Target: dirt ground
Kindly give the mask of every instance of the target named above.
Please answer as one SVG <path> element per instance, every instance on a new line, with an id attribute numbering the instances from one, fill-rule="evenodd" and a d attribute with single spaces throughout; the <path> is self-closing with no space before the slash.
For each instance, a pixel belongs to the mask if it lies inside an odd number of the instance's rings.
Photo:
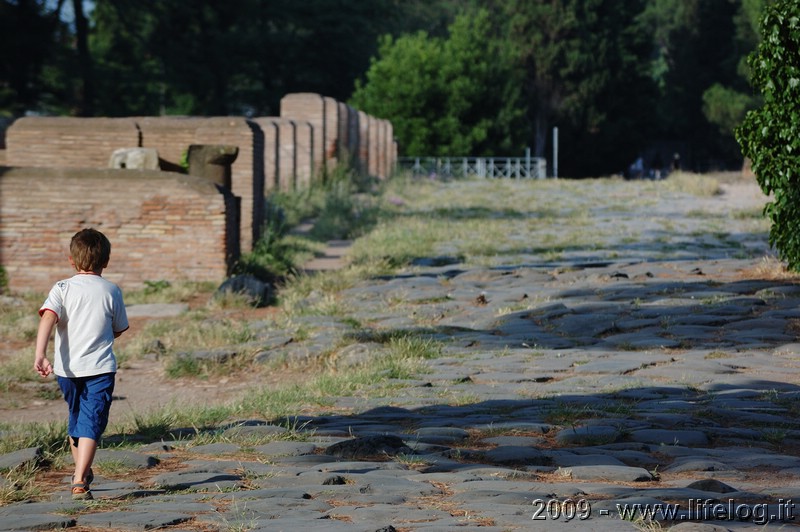
<path id="1" fill-rule="evenodd" d="M 165 377 L 162 365 L 156 360 L 140 359 L 126 362 L 118 369 L 111 419 L 112 424 L 129 420 L 165 406 L 193 405 L 200 401 L 206 404 L 222 403 L 236 399 L 246 390 L 256 385 L 268 386 L 291 378 L 291 372 L 281 371 L 242 372 L 238 374 L 206 379 L 171 378 Z M 53 375 L 47 378 L 5 391 L 0 398 L 0 423 L 51 422 L 66 420 L 66 406 L 61 397 Z M 145 318 L 130 318 L 130 329 L 117 340 L 120 347 L 133 340 L 151 319 Z M 17 350 L 30 349 L 25 343 L 0 340 L 0 360 L 7 359 Z M 260 320 L 279 311 L 274 308 L 245 310 L 237 319 Z M 191 304 L 199 305 L 205 302 L 199 301 Z M 33 375 L 33 362 L 31 358 L 31 372 Z"/>

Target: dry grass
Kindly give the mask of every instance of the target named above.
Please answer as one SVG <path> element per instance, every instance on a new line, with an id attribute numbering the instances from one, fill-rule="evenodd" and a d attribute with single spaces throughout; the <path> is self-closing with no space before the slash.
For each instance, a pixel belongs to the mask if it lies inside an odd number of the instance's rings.
<path id="1" fill-rule="evenodd" d="M 795 281 L 800 280 L 800 273 L 788 270 L 786 263 L 773 256 L 766 256 L 756 265 L 742 271 L 743 277 L 752 279 L 779 280 Z"/>

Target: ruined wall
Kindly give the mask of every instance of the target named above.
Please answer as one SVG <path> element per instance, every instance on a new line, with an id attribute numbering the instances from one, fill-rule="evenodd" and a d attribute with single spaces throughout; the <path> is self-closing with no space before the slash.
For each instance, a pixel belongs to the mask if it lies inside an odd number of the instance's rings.
<path id="1" fill-rule="evenodd" d="M 325 125 L 325 101 L 323 96 L 315 93 L 293 93 L 282 97 L 280 104 L 280 118 L 296 120 L 310 123 L 313 131 L 312 156 L 315 173 L 321 172 L 324 167 Z"/>
<path id="2" fill-rule="evenodd" d="M 369 175 L 376 176 L 380 175 L 378 154 L 381 139 L 378 124 L 378 119 L 367 114 L 368 128 L 369 134 L 367 150 L 368 150 L 368 162 L 367 166 Z"/>
<path id="3" fill-rule="evenodd" d="M 386 168 L 387 174 L 383 177 L 392 177 L 393 174 L 397 165 L 398 157 L 398 145 L 394 138 L 393 124 L 390 121 L 386 120 L 386 147 L 388 155 L 387 170 Z"/>
<path id="4" fill-rule="evenodd" d="M 331 170 L 338 164 L 339 148 L 339 126 L 340 116 L 338 103 L 335 99 L 328 97 L 323 97 L 325 118 L 324 121 L 325 132 L 324 139 L 324 166 L 327 171 Z"/>
<path id="5" fill-rule="evenodd" d="M 330 171 L 339 161 L 351 164 L 359 171 L 376 177 L 385 178 L 390 176 L 396 163 L 393 130 L 389 122 L 369 115 L 328 97 L 313 93 L 297 93 L 285 95 L 281 102 L 281 118 L 310 123 L 313 130 L 313 167 L 316 172 Z"/>
<path id="6" fill-rule="evenodd" d="M 294 189 L 296 178 L 296 128 L 293 120 L 279 118 L 274 120 L 278 128 L 278 136 L 279 140 L 278 153 L 279 160 L 278 165 L 279 174 L 278 183 L 278 190 L 286 192 Z"/>
<path id="7" fill-rule="evenodd" d="M 182 175 L 185 155 L 192 144 L 232 145 L 238 147 L 238 155 L 231 168 L 231 190 L 227 198 L 227 250 L 250 251 L 259 237 L 264 221 L 264 200 L 273 190 L 290 191 L 309 187 L 339 162 L 352 164 L 358 172 L 382 178 L 390 175 L 398 155 L 390 124 L 328 97 L 312 93 L 287 94 L 281 101 L 281 116 L 248 120 L 242 117 L 149 117 L 104 118 L 26 117 L 12 123 L 5 135 L 6 150 L 2 152 L 7 166 L 17 170 L 4 169 L 6 188 L 0 204 L 0 232 L 10 239 L 6 226 L 13 219 L 18 194 L 28 194 L 19 180 L 23 168 L 32 169 L 26 178 L 36 181 L 31 190 L 50 185 L 76 187 L 83 195 L 70 188 L 66 196 L 79 204 L 97 208 L 113 217 L 115 213 L 99 207 L 119 204 L 123 210 L 136 205 L 164 218 L 164 228 L 170 228 L 173 219 L 180 220 L 181 190 L 170 184 Z M 106 169 L 115 149 L 136 147 L 153 148 L 158 152 L 160 169 L 176 173 L 168 179 L 147 180 L 148 173 L 116 175 L 88 171 Z M 183 251 L 164 248 L 157 252 L 167 265 L 175 254 L 175 264 L 184 265 Z M 91 209 L 79 216 L 74 210 L 68 211 L 78 219 L 57 235 L 71 234 L 90 217 Z M 19 287 L 35 279 L 35 274 L 23 274 L 16 271 Z M 151 197 L 158 197 L 160 202 L 174 210 L 157 210 Z M 46 225 L 45 231 L 53 231 L 46 220 L 34 217 L 31 222 Z M 11 255 L 0 256 L 0 265 L 6 267 Z M 133 189 L 123 184 L 122 176 L 140 188 Z M 63 201 L 47 193 L 45 197 L 59 205 Z M 82 174 L 93 176 L 92 180 L 74 181 Z M 193 212 L 190 203 L 184 203 L 185 212 Z M 44 185 L 39 181 L 56 178 L 55 182 Z M 61 173 L 46 172 L 47 168 L 65 170 Z M 147 228 L 161 227 L 150 219 Z M 220 270 L 218 265 L 208 270 L 214 275 Z M 111 180 L 104 184 L 100 176 L 106 176 Z M 21 253 L 23 247 L 16 247 L 14 253 Z M 142 227 L 131 222 L 135 231 Z"/>
<path id="8" fill-rule="evenodd" d="M 221 282 L 227 276 L 229 265 L 238 257 L 235 199 L 205 179 L 161 171 L 27 168 L 0 167 L 0 261 L 7 272 L 11 291 L 47 291 L 57 280 L 73 275 L 67 258 L 69 241 L 74 233 L 85 227 L 93 227 L 105 233 L 112 243 L 111 262 L 104 276 L 128 289 L 142 288 L 145 281 L 165 280 L 175 282 L 186 280 Z"/>
<path id="9" fill-rule="evenodd" d="M 337 137 L 338 139 L 338 150 L 337 157 L 340 162 L 344 164 L 352 164 L 350 147 L 349 106 L 340 102 L 338 104 L 338 112 L 339 116 Z"/>
<path id="10" fill-rule="evenodd" d="M 6 163 L 10 166 L 64 168 L 107 168 L 114 149 L 141 147 L 141 133 L 134 118 L 84 118 L 62 117 L 24 117 L 16 120 L 8 129 L 6 135 Z"/>
<path id="11" fill-rule="evenodd" d="M 263 160 L 264 170 L 264 193 L 267 194 L 272 191 L 277 189 L 278 185 L 279 167 L 279 127 L 273 118 L 268 117 L 253 118 L 252 121 L 261 129 L 264 138 L 263 142 L 264 150 Z"/>
<path id="12" fill-rule="evenodd" d="M 303 189 L 311 186 L 314 175 L 313 145 L 314 139 L 314 134 L 312 125 L 308 122 L 299 120 L 295 120 L 295 143 L 296 147 L 295 156 L 295 189 Z"/>
<path id="13" fill-rule="evenodd" d="M 265 132 L 264 155 L 265 166 L 270 168 L 265 174 L 274 172 L 276 179 L 266 179 L 266 185 L 264 191 L 267 196 L 272 190 L 289 191 L 310 186 L 313 173 L 313 129 L 310 123 L 297 120 L 293 120 L 277 117 L 259 117 L 251 120 Z"/>
<path id="14" fill-rule="evenodd" d="M 367 114 L 362 111 L 358 111 L 358 127 L 357 158 L 359 171 L 363 174 L 369 174 L 370 170 L 370 162 L 369 144 L 370 138 L 370 122 Z"/>
<path id="15" fill-rule="evenodd" d="M 262 130 L 255 124 L 248 120 L 238 117 L 213 117 L 201 121 L 195 135 L 195 144 L 218 144 L 239 146 L 238 155 L 232 166 L 232 193 L 241 198 L 241 249 L 250 251 L 260 235 L 264 220 L 263 204 L 264 192 L 264 138 Z"/>
<path id="16" fill-rule="evenodd" d="M 136 117 L 135 119 L 142 133 L 142 140 L 141 147 L 157 149 L 162 170 L 179 171 L 189 145 L 196 144 L 195 133 L 200 123 L 204 118 L 199 117 L 173 116 L 171 117 Z"/>
<path id="17" fill-rule="evenodd" d="M 259 127 L 240 117 L 139 117 L 135 119 L 141 130 L 142 136 L 142 147 L 158 149 L 162 169 L 178 171 L 189 146 L 193 144 L 208 144 L 233 145 L 239 147 L 239 153 L 231 168 L 232 194 L 241 197 L 241 246 L 243 250 L 250 250 L 254 242 L 258 239 L 263 220 L 263 203 L 260 199 L 264 194 L 263 133 Z"/>
<path id="18" fill-rule="evenodd" d="M 345 125 L 347 129 L 347 139 L 346 148 L 350 164 L 357 168 L 359 137 L 359 114 L 357 110 L 348 105 L 346 106 L 347 118 Z"/>

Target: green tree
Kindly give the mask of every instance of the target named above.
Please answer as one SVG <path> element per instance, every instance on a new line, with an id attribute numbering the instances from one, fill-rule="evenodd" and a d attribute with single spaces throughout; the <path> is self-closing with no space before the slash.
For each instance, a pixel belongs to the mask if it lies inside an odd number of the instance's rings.
<path id="1" fill-rule="evenodd" d="M 380 39 L 378 58 L 373 60 L 366 74 L 366 81 L 356 80 L 355 91 L 351 100 L 354 106 L 366 112 L 391 121 L 402 152 L 409 154 L 435 154 L 432 150 L 446 140 L 436 128 L 434 123 L 445 103 L 447 94 L 439 76 L 444 62 L 441 40 L 429 38 L 426 32 L 421 31 L 415 34 L 402 36 L 396 39 L 388 34 Z"/>
<path id="2" fill-rule="evenodd" d="M 744 123 L 735 131 L 744 155 L 752 160 L 752 167 L 762 191 L 773 198 L 765 208 L 765 214 L 771 219 L 770 242 L 793 271 L 800 271 L 800 4 L 795 0 L 778 0 L 774 5 L 767 8 L 761 26 L 762 39 L 755 53 L 750 56 L 749 63 L 752 70 L 752 81 L 763 97 L 763 106 L 747 113 Z"/>
<path id="3" fill-rule="evenodd" d="M 60 18 L 63 0 L 53 5 L 43 0 L 0 0 L 0 90 L 0 115 L 19 116 L 28 111 L 41 112 L 66 112 L 74 102 L 71 87 L 73 79 L 71 75 L 74 57 L 70 49 L 71 34 L 67 26 Z"/>
<path id="4" fill-rule="evenodd" d="M 702 95 L 703 105 L 703 113 L 708 122 L 717 126 L 719 133 L 718 144 L 723 151 L 730 153 L 731 159 L 738 159 L 739 151 L 734 139 L 734 130 L 742 121 L 747 111 L 756 107 L 760 102 L 759 97 L 751 92 L 749 82 L 750 72 L 747 66 L 747 57 L 759 43 L 758 24 L 764 8 L 770 2 L 766 0 L 740 0 L 738 11 L 733 19 L 735 30 L 731 38 L 733 43 L 732 54 L 725 63 L 726 77 L 708 87 Z"/>
<path id="5" fill-rule="evenodd" d="M 378 57 L 373 59 L 364 81 L 357 80 L 351 102 L 357 107 L 376 116 L 391 120 L 403 153 L 423 155 L 472 155 L 505 153 L 522 148 L 523 130 L 514 126 L 520 124 L 520 96 L 511 63 L 509 49 L 497 38 L 487 10 L 479 11 L 459 16 L 450 26 L 448 38 L 431 37 L 425 32 L 393 38 L 387 35 L 382 38 Z"/>
<path id="6" fill-rule="evenodd" d="M 278 113 L 280 99 L 288 92 L 318 92 L 344 101 L 351 95 L 354 80 L 368 68 L 370 59 L 377 51 L 379 34 L 399 34 L 422 25 L 437 31 L 443 20 L 452 20 L 452 13 L 459 4 L 472 0 L 313 0 L 241 0 L 229 4 L 216 0 L 143 2 L 135 0 L 96 0 L 90 35 L 90 49 L 96 65 L 98 113 L 110 115 L 141 114 L 240 114 L 269 115 Z"/>
<path id="7" fill-rule="evenodd" d="M 753 50 L 758 39 L 753 26 L 766 0 L 653 0 L 648 3 L 641 20 L 653 36 L 655 52 L 651 65 L 651 74 L 658 88 L 655 110 L 656 120 L 652 137 L 680 141 L 686 146 L 687 153 L 682 153 L 684 162 L 699 171 L 717 167 L 738 167 L 741 163 L 741 156 L 733 136 L 733 127 L 756 102 L 750 94 L 744 58 Z"/>
<path id="8" fill-rule="evenodd" d="M 98 114 L 110 116 L 145 115 L 157 115 L 166 111 L 167 83 L 165 64 L 158 51 L 153 49 L 151 42 L 152 36 L 157 30 L 159 13 L 155 8 L 136 11 L 137 0 L 97 0 L 93 14 L 93 30 L 90 36 L 90 46 L 94 55 L 98 84 L 95 103 Z"/>
<path id="9" fill-rule="evenodd" d="M 636 25 L 645 3 L 640 0 L 500 0 L 501 10 L 509 19 L 509 37 L 517 53 L 520 67 L 524 73 L 525 98 L 529 102 L 528 119 L 533 128 L 535 154 L 544 158 L 551 128 L 558 125 L 563 153 L 576 154 L 563 160 L 559 165 L 565 175 L 581 176 L 602 174 L 623 169 L 639 149 L 653 118 L 647 107 L 652 101 L 652 85 L 643 66 L 651 50 L 649 33 Z"/>
<path id="10" fill-rule="evenodd" d="M 97 0 L 94 13 L 93 46 L 103 87 L 99 109 L 101 113 L 114 116 L 130 114 L 157 114 L 161 112 L 176 114 L 218 115 L 238 112 L 238 82 L 249 73 L 242 67 L 250 55 L 255 55 L 255 49 L 247 47 L 247 28 L 251 27 L 245 15 L 248 2 L 242 2 L 240 8 L 220 2 L 206 2 L 188 3 L 177 0 L 167 0 L 145 4 L 132 0 Z"/>
<path id="11" fill-rule="evenodd" d="M 92 116 L 94 109 L 94 82 L 93 63 L 88 43 L 88 21 L 84 12 L 83 5 L 83 0 L 73 0 L 72 2 L 75 25 L 75 36 L 77 59 L 80 75 L 80 84 L 77 93 L 77 114 L 81 116 Z"/>

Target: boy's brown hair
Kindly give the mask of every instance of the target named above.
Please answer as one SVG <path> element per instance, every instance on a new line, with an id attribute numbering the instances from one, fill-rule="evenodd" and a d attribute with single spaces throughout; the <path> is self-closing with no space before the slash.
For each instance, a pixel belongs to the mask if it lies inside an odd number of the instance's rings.
<path id="1" fill-rule="evenodd" d="M 89 227 L 78 232 L 72 237 L 70 244 L 70 255 L 76 267 L 79 271 L 91 271 L 95 272 L 100 271 L 107 266 L 110 258 L 111 244 L 107 237 L 102 233 Z"/>

